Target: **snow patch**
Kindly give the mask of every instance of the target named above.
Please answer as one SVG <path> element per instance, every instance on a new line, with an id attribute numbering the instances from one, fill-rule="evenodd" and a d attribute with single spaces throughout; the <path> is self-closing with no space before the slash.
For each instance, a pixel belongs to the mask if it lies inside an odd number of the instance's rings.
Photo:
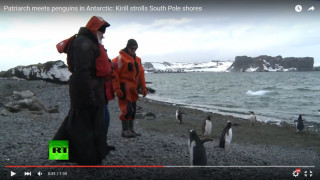
<path id="1" fill-rule="evenodd" d="M 229 71 L 227 69 L 232 65 L 233 61 L 210 61 L 212 62 L 194 63 L 184 63 L 178 62 L 172 63 L 162 62 L 149 62 L 152 64 L 154 68 L 148 68 L 150 69 L 145 68 L 146 71 L 151 72 L 225 72 Z"/>

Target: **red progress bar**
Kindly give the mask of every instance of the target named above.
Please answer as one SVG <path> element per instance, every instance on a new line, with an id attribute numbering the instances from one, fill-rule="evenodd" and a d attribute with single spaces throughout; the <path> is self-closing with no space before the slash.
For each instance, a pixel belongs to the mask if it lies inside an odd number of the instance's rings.
<path id="1" fill-rule="evenodd" d="M 164 168 L 164 166 L 143 166 L 131 165 L 133 166 L 127 165 L 119 165 L 101 166 L 78 166 L 80 165 L 74 166 L 44 166 L 28 165 L 24 166 L 14 165 L 9 165 L 4 167 L 9 168 Z"/>

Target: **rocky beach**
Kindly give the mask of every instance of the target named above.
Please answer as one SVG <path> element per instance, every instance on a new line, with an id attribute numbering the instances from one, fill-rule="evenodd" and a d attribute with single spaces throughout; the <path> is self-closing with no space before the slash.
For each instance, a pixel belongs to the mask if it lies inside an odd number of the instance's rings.
<path id="1" fill-rule="evenodd" d="M 109 109 L 111 117 L 108 139 L 108 144 L 115 146 L 117 150 L 111 152 L 103 162 L 103 166 L 165 166 L 163 167 L 115 167 L 107 168 L 103 167 L 91 168 L 22 168 L 4 167 L 16 165 L 24 166 L 28 165 L 38 166 L 77 165 L 72 163 L 63 163 L 48 160 L 48 147 L 49 143 L 67 114 L 69 107 L 68 85 L 60 85 L 42 81 L 31 81 L 12 79 L 0 79 L 0 120 L 1 164 L 0 175 L 1 179 L 10 179 L 10 171 L 17 173 L 14 177 L 24 179 L 24 171 L 31 171 L 35 177 L 39 170 L 43 173 L 42 177 L 52 179 L 58 178 L 63 179 L 222 179 L 304 179 L 306 174 L 309 178 L 312 171 L 312 179 L 319 178 L 320 170 L 319 166 L 320 162 L 320 139 L 318 135 L 305 131 L 297 133 L 295 127 L 291 126 L 281 127 L 269 124 L 259 123 L 250 128 L 248 120 L 217 114 L 211 114 L 213 121 L 213 129 L 210 137 L 214 140 L 204 144 L 207 153 L 208 167 L 189 167 L 188 131 L 195 128 L 200 138 L 204 138 L 201 134 L 201 124 L 207 112 L 181 107 L 186 114 L 183 118 L 183 124 L 178 124 L 175 118 L 176 104 L 170 104 L 142 98 L 137 103 L 138 107 L 137 118 L 135 126 L 137 130 L 143 136 L 130 139 L 121 138 L 121 124 L 118 118 L 120 112 L 115 100 L 109 102 Z M 23 109 L 17 112 L 10 112 L 5 107 L 9 102 L 14 91 L 22 90 L 31 90 L 44 108 L 37 110 Z M 233 137 L 230 149 L 226 151 L 218 148 L 220 134 L 229 120 L 233 125 Z M 302 169 L 297 178 L 293 177 L 293 172 L 298 168 Z M 67 175 L 58 175 L 59 172 Z"/>

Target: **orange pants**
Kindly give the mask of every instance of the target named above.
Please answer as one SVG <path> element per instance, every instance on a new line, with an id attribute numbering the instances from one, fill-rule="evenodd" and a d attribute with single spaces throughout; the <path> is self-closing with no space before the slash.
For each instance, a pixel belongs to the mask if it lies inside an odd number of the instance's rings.
<path id="1" fill-rule="evenodd" d="M 121 113 L 120 116 L 120 120 L 133 120 L 135 119 L 136 109 L 136 102 L 132 102 L 125 100 L 119 100 L 118 98 L 118 102 Z"/>

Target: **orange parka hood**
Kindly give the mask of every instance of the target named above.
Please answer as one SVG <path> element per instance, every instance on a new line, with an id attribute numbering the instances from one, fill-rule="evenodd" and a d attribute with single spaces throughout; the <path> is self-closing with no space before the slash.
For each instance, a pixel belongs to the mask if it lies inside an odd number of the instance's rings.
<path id="1" fill-rule="evenodd" d="M 97 31 L 102 27 L 109 27 L 110 25 L 109 23 L 105 21 L 102 17 L 97 16 L 93 16 L 88 22 L 86 25 L 86 28 L 90 30 L 92 33 L 96 34 Z"/>

